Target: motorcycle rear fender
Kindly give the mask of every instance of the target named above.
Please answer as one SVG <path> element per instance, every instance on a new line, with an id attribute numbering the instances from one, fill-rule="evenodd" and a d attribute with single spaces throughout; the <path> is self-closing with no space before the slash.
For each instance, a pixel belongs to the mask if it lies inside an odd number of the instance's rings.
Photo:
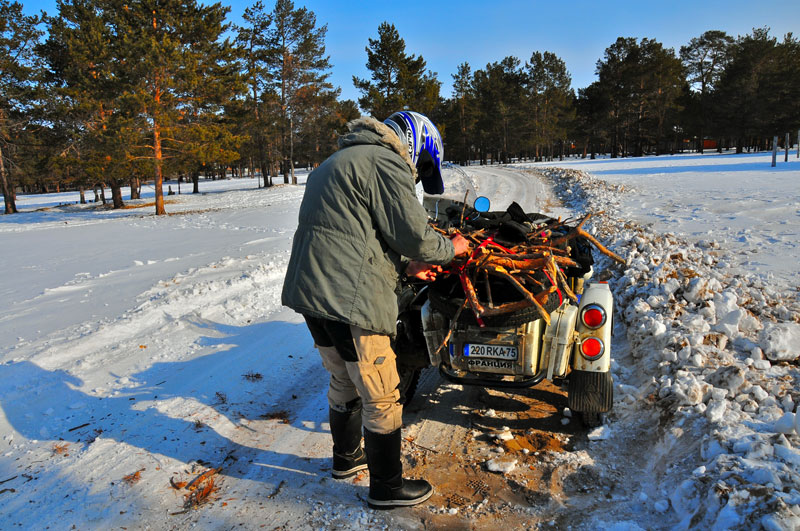
<path id="1" fill-rule="evenodd" d="M 573 369 L 591 372 L 608 372 L 610 368 L 611 356 L 611 341 L 613 306 L 613 299 L 608 283 L 589 283 L 581 298 L 577 314 L 578 318 L 576 327 L 577 337 L 574 347 L 574 358 Z M 592 330 L 585 326 L 580 316 L 585 307 L 592 304 L 596 304 L 603 308 L 606 314 L 605 323 L 599 328 Z M 580 353 L 580 344 L 589 337 L 595 337 L 603 341 L 604 349 L 603 354 L 594 360 L 589 360 Z"/>

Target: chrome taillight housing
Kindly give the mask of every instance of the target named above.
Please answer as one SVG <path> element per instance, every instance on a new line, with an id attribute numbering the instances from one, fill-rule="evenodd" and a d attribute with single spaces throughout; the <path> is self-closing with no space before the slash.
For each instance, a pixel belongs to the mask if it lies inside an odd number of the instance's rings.
<path id="1" fill-rule="evenodd" d="M 603 355 L 605 348 L 603 341 L 596 337 L 588 337 L 581 342 L 579 350 L 582 356 L 588 360 L 594 360 L 601 357 Z"/>
<path id="2" fill-rule="evenodd" d="M 597 304 L 589 304 L 582 309 L 580 317 L 582 324 L 588 328 L 594 330 L 600 328 L 606 323 L 607 317 L 605 309 L 601 306 Z"/>

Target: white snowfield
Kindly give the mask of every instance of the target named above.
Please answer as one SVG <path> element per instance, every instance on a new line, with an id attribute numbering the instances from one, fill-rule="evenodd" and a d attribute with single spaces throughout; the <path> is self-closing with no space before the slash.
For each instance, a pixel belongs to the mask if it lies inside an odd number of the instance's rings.
<path id="1" fill-rule="evenodd" d="M 201 194 L 168 196 L 167 216 L 152 216 L 152 207 L 114 211 L 79 205 L 74 193 L 18 197 L 21 214 L 0 217 L 0 301 L 0 527 L 29 529 L 110 528 L 286 528 L 290 529 L 414 527 L 410 510 L 377 512 L 366 509 L 366 482 L 330 480 L 330 439 L 327 422 L 326 375 L 301 318 L 280 305 L 280 294 L 305 179 L 299 185 L 257 189 L 255 179 L 201 182 Z M 770 168 L 770 154 L 716 154 L 589 160 L 446 169 L 446 187 L 451 197 L 488 195 L 496 211 L 517 200 L 525 209 L 565 217 L 595 213 L 588 225 L 600 241 L 628 261 L 622 268 L 601 257 L 595 270 L 608 270 L 616 304 L 614 346 L 615 403 L 606 425 L 585 439 L 590 457 L 580 458 L 599 473 L 619 478 L 619 490 L 605 493 L 586 515 L 585 528 L 800 529 L 800 422 L 795 412 L 800 399 L 800 271 L 800 163 L 792 150 L 789 161 Z M 222 467 L 213 500 L 198 509 L 184 509 L 186 491 L 172 488 L 211 467 Z M 525 474 L 525 469 L 500 460 L 487 466 L 505 474 Z"/>

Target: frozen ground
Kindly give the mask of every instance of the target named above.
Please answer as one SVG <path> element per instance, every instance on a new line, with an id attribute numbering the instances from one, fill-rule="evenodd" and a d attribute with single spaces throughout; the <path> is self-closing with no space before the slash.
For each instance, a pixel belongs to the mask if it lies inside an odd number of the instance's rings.
<path id="1" fill-rule="evenodd" d="M 303 185 L 256 189 L 255 180 L 201 182 L 201 195 L 169 196 L 168 216 L 154 217 L 151 207 L 118 212 L 74 204 L 77 194 L 19 197 L 20 215 L 0 217 L 1 257 L 0 350 L 0 517 L 7 528 L 182 528 L 194 524 L 206 527 L 361 528 L 486 525 L 486 502 L 453 510 L 438 495 L 423 507 L 380 513 L 365 509 L 365 478 L 341 483 L 328 479 L 330 451 L 323 371 L 308 334 L 296 315 L 280 307 L 279 296 Z M 614 344 L 615 406 L 604 428 L 553 454 L 585 485 L 555 503 L 524 497 L 489 505 L 495 516 L 527 527 L 789 529 L 800 526 L 800 440 L 792 424 L 800 397 L 796 345 L 800 340 L 798 274 L 800 214 L 800 165 L 792 152 L 791 162 L 769 168 L 769 155 L 695 155 L 454 169 L 446 171 L 447 189 L 460 200 L 466 192 L 488 195 L 498 209 L 517 199 L 525 208 L 565 216 L 604 211 L 591 224 L 599 238 L 627 260 L 627 267 L 607 267 L 618 310 Z M 187 488 L 173 488 L 211 467 L 221 467 L 210 502 L 186 511 Z M 532 481 L 534 468 L 487 464 L 484 472 L 501 476 L 508 491 Z M 459 389 L 440 385 L 434 374 L 420 408 L 431 414 Z M 406 418 L 411 435 L 425 435 L 419 412 Z"/>

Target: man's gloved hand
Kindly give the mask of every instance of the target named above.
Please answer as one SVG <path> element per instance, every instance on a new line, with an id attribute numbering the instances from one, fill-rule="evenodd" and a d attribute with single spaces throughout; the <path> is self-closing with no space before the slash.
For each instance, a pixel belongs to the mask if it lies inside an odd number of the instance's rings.
<path id="1" fill-rule="evenodd" d="M 456 257 L 469 253 L 471 249 L 469 241 L 459 234 L 455 234 L 451 239 L 452 244 L 453 243 Z"/>
<path id="2" fill-rule="evenodd" d="M 423 262 L 411 260 L 408 265 L 405 272 L 406 276 L 429 282 L 436 280 L 437 275 L 442 272 L 442 267 L 438 265 L 434 265 Z"/>

